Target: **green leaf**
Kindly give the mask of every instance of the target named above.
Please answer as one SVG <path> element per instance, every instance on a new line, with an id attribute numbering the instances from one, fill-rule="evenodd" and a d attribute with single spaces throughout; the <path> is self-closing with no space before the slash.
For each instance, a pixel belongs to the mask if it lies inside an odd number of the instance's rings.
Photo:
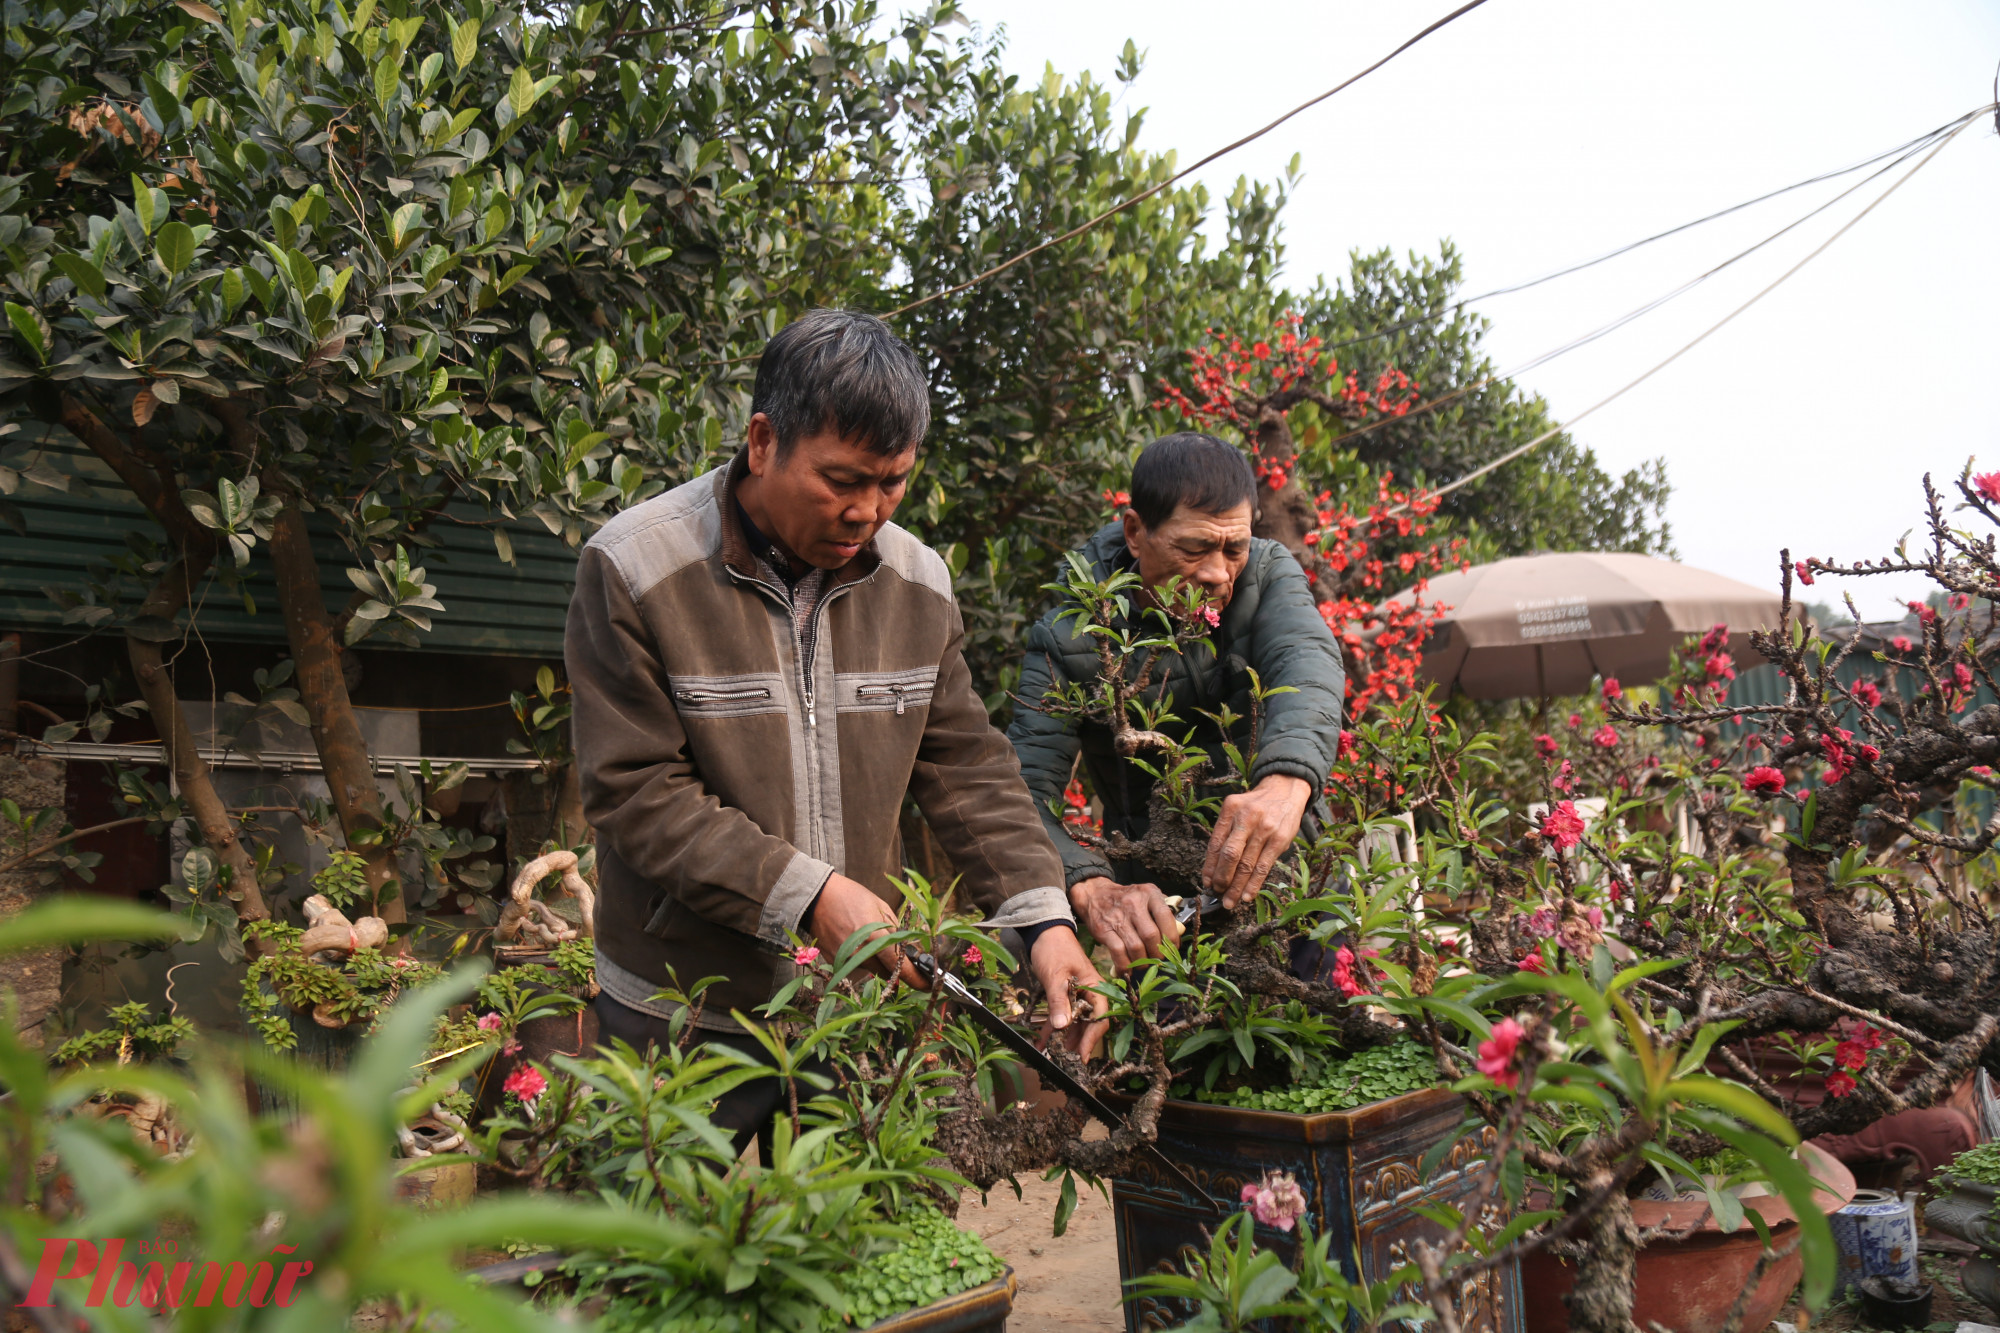
<path id="1" fill-rule="evenodd" d="M 390 46 L 378 61 L 373 72 L 373 84 L 378 105 L 386 110 L 394 99 L 405 54 L 399 46 Z"/>
<path id="2" fill-rule="evenodd" d="M 1058 1238 L 1064 1235 L 1068 1224 L 1078 1202 L 1078 1198 L 1074 1174 L 1066 1171 L 1063 1177 L 1063 1182 L 1053 1223 L 1053 1235 Z"/>
<path id="3" fill-rule="evenodd" d="M 83 256 L 68 252 L 58 252 L 53 257 L 53 262 L 74 284 L 76 288 L 100 300 L 104 298 L 108 290 L 106 281 L 99 267 Z"/>
<path id="4" fill-rule="evenodd" d="M 535 82 L 524 66 L 516 66 L 510 81 L 508 96 L 509 102 L 516 116 L 524 115 L 529 110 L 536 98 L 536 87 Z"/>
<path id="5" fill-rule="evenodd" d="M 1747 1088 L 1705 1075 L 1690 1075 L 1670 1082 L 1665 1089 L 1667 1095 L 1680 1100 L 1714 1107 L 1767 1133 L 1787 1145 L 1798 1143 L 1798 1132 L 1787 1119 L 1759 1095 Z"/>
<path id="6" fill-rule="evenodd" d="M 5 311 L 18 341 L 32 352 L 40 363 L 47 364 L 49 348 L 45 326 L 38 313 L 14 302 L 8 301 L 5 305 Z"/>
<path id="7" fill-rule="evenodd" d="M 467 18 L 457 25 L 452 34 L 452 54 L 457 68 L 462 71 L 469 65 L 477 53 L 481 24 L 478 18 Z M 463 126 L 454 121 L 454 133 L 462 131 Z"/>
<path id="8" fill-rule="evenodd" d="M 86 943 L 98 941 L 171 941 L 184 937 L 186 923 L 171 914 L 110 899 L 59 897 L 38 904 L 0 923 L 0 955 L 57 945 Z"/>
<path id="9" fill-rule="evenodd" d="M 165 224 L 159 231 L 155 244 L 157 260 L 164 271 L 171 277 L 177 276 L 192 263 L 196 247 L 196 240 L 193 230 L 185 223 L 176 219 Z"/>
<path id="10" fill-rule="evenodd" d="M 1838 1254 L 1827 1218 L 1817 1194 L 1817 1186 L 1805 1169 L 1783 1146 L 1762 1134 L 1746 1131 L 1716 1120 L 1707 1127 L 1761 1165 L 1774 1187 L 1790 1205 L 1800 1227 L 1800 1246 L 1804 1264 L 1804 1302 L 1810 1310 L 1823 1308 L 1829 1298 L 1836 1273 Z M 1752 1218 L 1761 1235 L 1765 1231 L 1760 1219 Z"/>

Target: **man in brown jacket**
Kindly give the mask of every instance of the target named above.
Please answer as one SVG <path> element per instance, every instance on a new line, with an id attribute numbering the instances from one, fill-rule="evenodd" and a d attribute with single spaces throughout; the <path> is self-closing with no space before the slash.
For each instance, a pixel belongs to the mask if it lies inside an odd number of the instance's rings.
<path id="1" fill-rule="evenodd" d="M 1051 1027 L 1094 1046 L 1102 1024 L 1071 1021 L 1069 985 L 1099 982 L 1075 935 L 1060 865 L 1026 789 L 1013 748 L 991 724 L 962 657 L 963 626 L 943 560 L 889 519 L 903 494 L 929 421 L 928 392 L 917 358 L 876 318 L 822 309 L 787 325 L 763 351 L 744 451 L 729 465 L 622 513 L 589 541 L 580 562 L 565 640 L 583 797 L 598 845 L 597 972 L 601 1031 L 642 1045 L 662 1034 L 672 1006 L 655 998 L 669 983 L 723 977 L 705 996 L 697 1024 L 713 1039 L 748 1042 L 730 1011 L 752 1012 L 794 973 L 793 938 L 808 938 L 831 954 L 855 931 L 875 933 L 894 920 L 901 850 L 898 818 L 906 792 L 913 795 L 989 925 L 1019 928 L 1050 1002 Z M 769 1108 L 720 1107 L 743 1130 Z M 915 982 L 909 963 L 892 958 L 884 966 Z M 739 1088 L 778 1097 L 770 1079 Z M 1091 1020 L 1104 1014 L 1103 996 L 1092 996 Z"/>

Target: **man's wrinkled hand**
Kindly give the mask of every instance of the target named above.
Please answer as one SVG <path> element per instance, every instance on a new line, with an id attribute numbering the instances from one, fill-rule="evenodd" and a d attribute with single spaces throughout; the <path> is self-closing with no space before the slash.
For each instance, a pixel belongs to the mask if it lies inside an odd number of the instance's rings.
<path id="1" fill-rule="evenodd" d="M 1100 992 L 1090 989 L 1102 983 L 1073 930 L 1061 927 L 1045 929 L 1035 941 L 1029 962 L 1047 997 L 1049 1018 L 1041 1034 L 1044 1046 L 1052 1037 L 1087 1061 L 1095 1055 L 1108 1029 L 1108 998 Z M 1072 987 L 1083 988 L 1088 1005 L 1087 1016 L 1074 1013 L 1070 999 Z"/>
<path id="2" fill-rule="evenodd" d="M 1278 858 L 1291 846 L 1312 795 L 1312 784 L 1297 777 L 1273 774 L 1261 780 L 1254 789 L 1227 797 L 1222 804 L 1212 833 L 1203 872 L 1203 883 L 1222 899 L 1224 907 L 1234 910 L 1261 890 Z"/>
<path id="3" fill-rule="evenodd" d="M 893 909 L 864 885 L 837 873 L 829 876 L 812 909 L 809 929 L 820 948 L 835 955 L 849 937 L 862 932 L 864 940 L 887 932 L 898 924 Z M 869 961 L 882 973 L 923 990 L 928 985 L 896 947 L 886 946 Z"/>
<path id="4" fill-rule="evenodd" d="M 1179 940 L 1183 930 L 1156 884 L 1123 885 L 1105 876 L 1078 881 L 1068 892 L 1072 906 L 1095 940 L 1105 946 L 1120 976 L 1139 958 L 1161 956 L 1162 940 Z"/>

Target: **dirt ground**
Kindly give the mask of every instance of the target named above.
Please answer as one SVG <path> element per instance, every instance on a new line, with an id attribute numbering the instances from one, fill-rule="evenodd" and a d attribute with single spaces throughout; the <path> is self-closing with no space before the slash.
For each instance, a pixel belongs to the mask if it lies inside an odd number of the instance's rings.
<path id="1" fill-rule="evenodd" d="M 1009 1333 L 1119 1333 L 1125 1327 L 1120 1309 L 1115 1236 L 1111 1209 L 1105 1198 L 1094 1191 L 1082 1192 L 1064 1237 L 1052 1238 L 1051 1230 L 1060 1184 L 1033 1178 L 1023 1181 L 1023 1197 L 1018 1201 L 1005 1183 L 997 1186 L 982 1206 L 978 1193 L 968 1193 L 961 1202 L 958 1224 L 979 1234 L 1002 1260 L 1014 1267 L 1020 1289 L 1008 1326 Z"/>

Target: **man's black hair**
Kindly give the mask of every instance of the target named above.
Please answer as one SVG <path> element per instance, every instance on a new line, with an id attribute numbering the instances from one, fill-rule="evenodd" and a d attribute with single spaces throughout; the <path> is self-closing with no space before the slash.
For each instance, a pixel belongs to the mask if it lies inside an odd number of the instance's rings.
<path id="1" fill-rule="evenodd" d="M 842 440 L 858 441 L 877 453 L 894 457 L 922 441 L 930 422 L 929 389 L 916 356 L 881 320 L 861 312 L 821 308 L 788 323 L 765 345 L 755 382 L 751 411 L 767 415 L 776 435 L 778 457 L 782 460 L 799 438 L 833 428 Z"/>
<path id="2" fill-rule="evenodd" d="M 1241 451 L 1211 434 L 1184 431 L 1157 439 L 1143 449 L 1133 468 L 1130 489 L 1131 507 L 1149 530 L 1167 521 L 1182 503 L 1201 513 L 1220 514 L 1248 502 L 1256 510 L 1256 482 L 1250 465 Z"/>

